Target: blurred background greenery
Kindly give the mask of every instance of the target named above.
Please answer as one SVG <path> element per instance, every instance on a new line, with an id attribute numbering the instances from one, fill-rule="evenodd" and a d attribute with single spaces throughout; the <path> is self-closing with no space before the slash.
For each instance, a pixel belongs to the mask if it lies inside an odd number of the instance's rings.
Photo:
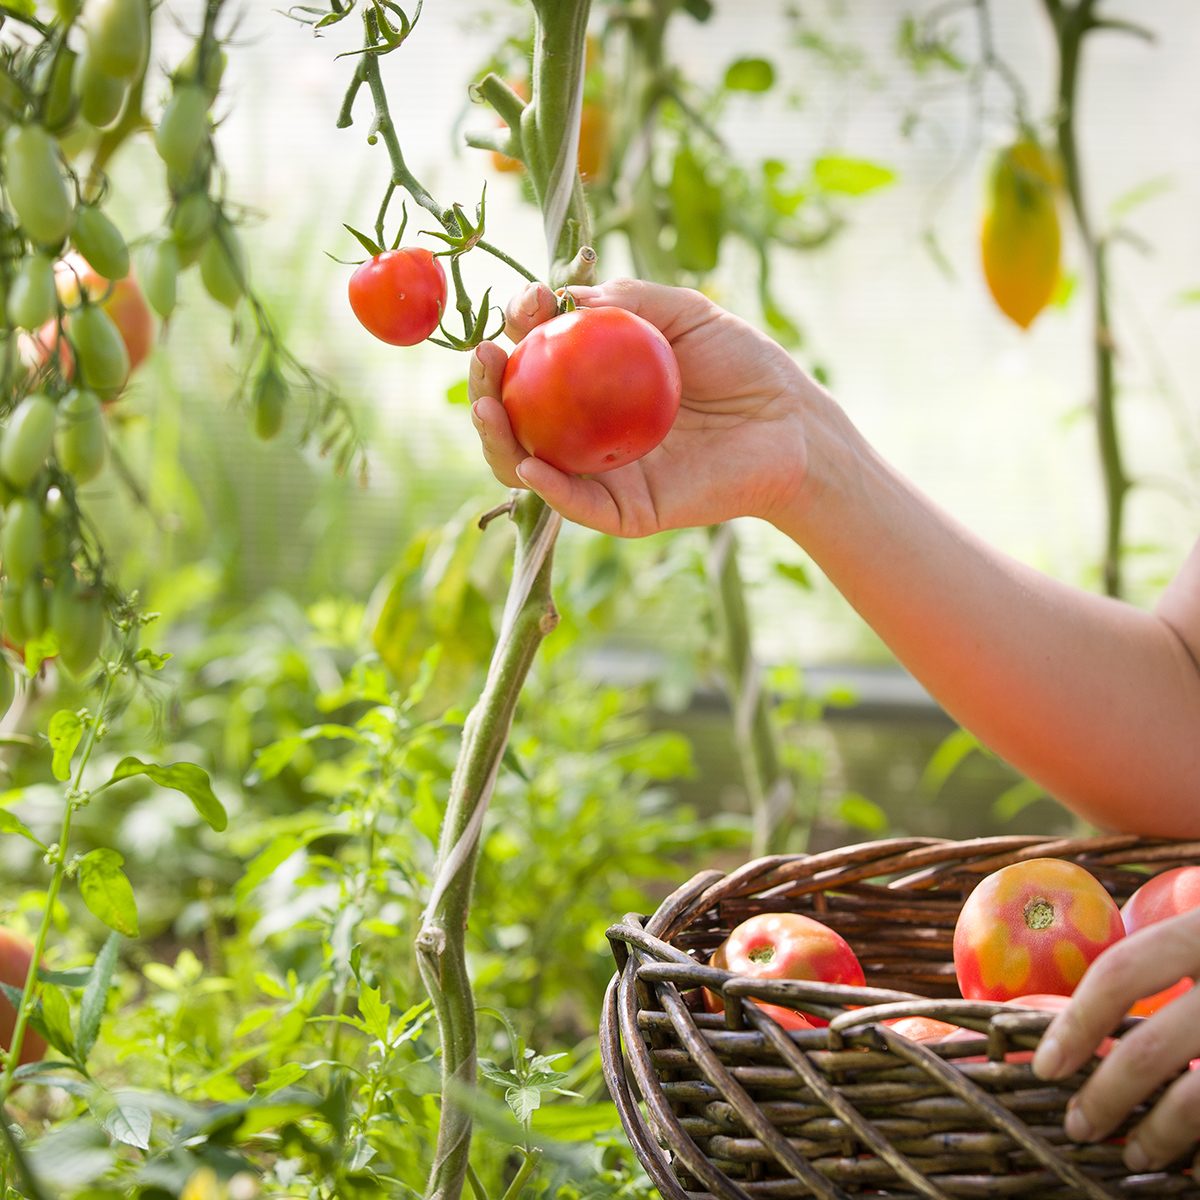
<path id="1" fill-rule="evenodd" d="M 161 615 L 149 643 L 174 655 L 159 689 L 136 698 L 93 769 L 146 749 L 204 764 L 232 815 L 229 834 L 208 831 L 184 799 L 126 782 L 79 815 L 78 842 L 120 846 L 138 895 L 144 940 L 129 945 L 128 1022 L 106 1026 L 108 1064 L 118 1077 L 214 1098 L 241 1093 L 314 1048 L 279 1016 L 346 1002 L 351 931 L 399 1009 L 419 996 L 408 946 L 462 718 L 478 688 L 506 584 L 511 535 L 500 521 L 479 532 L 474 518 L 505 498 L 481 460 L 462 400 L 465 358 L 430 346 L 399 350 L 374 341 L 352 318 L 344 293 L 356 247 L 341 225 L 371 226 L 388 171 L 383 149 L 334 124 L 350 69 L 335 44 L 265 5 L 244 5 L 233 41 L 216 138 L 241 204 L 253 279 L 296 354 L 335 383 L 356 414 L 369 450 L 369 482 L 340 476 L 300 439 L 302 402 L 275 443 L 254 440 L 239 394 L 239 339 L 190 278 L 164 341 L 120 404 L 118 446 L 134 489 L 112 467 L 84 493 L 124 582 Z M 721 0 L 707 23 L 676 22 L 671 55 L 694 80 L 714 85 L 735 58 L 769 58 L 777 84 L 765 95 L 730 93 L 712 115 L 738 164 L 775 158 L 802 177 L 819 154 L 857 155 L 895 176 L 845 209 L 846 228 L 819 250 L 773 250 L 772 289 L 798 327 L 797 359 L 820 374 L 875 445 L 967 524 L 1015 555 L 1069 582 L 1098 586 L 1102 509 L 1088 410 L 1088 312 L 1069 292 L 1026 334 L 996 312 L 978 267 L 978 228 L 986 161 L 1013 129 L 989 88 L 922 72 L 898 49 L 903 7 L 886 0 L 745 4 Z M 563 619 L 532 672 L 484 842 L 471 951 L 482 1001 L 537 1020 L 544 1044 L 573 1045 L 573 1086 L 595 1101 L 603 1096 L 589 1039 L 610 965 L 603 930 L 628 910 L 646 911 L 692 871 L 749 857 L 748 809 L 722 685 L 699 530 L 634 545 L 567 528 L 558 546 L 556 600 Z M 1095 208 L 1131 230 L 1117 250 L 1123 433 L 1137 488 L 1128 526 L 1130 598 L 1148 604 L 1194 537 L 1200 457 L 1200 303 L 1198 107 L 1193 75 L 1200 23 L 1188 0 L 1166 0 L 1143 13 L 1157 40 L 1102 39 L 1089 66 L 1079 119 Z M 739 529 L 755 647 L 765 668 L 796 801 L 774 840 L 783 851 L 904 833 L 959 837 L 1072 828 L 1067 813 L 952 726 L 796 548 L 751 522 Z M 472 205 L 487 179 L 489 232 L 526 263 L 541 264 L 541 222 L 513 176 L 496 176 L 458 134 L 489 119 L 468 101 L 467 86 L 505 37 L 523 32 L 521 5 L 428 4 L 419 24 L 420 51 L 384 60 L 408 161 L 437 195 Z M 995 48 L 1037 97 L 1050 92 L 1053 46 L 1034 0 L 992 5 Z M 6 763 L 24 821 L 49 841 L 59 812 L 42 753 L 11 748 Z M 141 200 L 154 149 L 132 144 L 114 170 L 114 208 L 124 228 L 151 233 L 162 203 Z M 761 321 L 755 254 L 728 240 L 706 286 L 727 307 Z M 22 842 L 6 839 L 7 903 L 17 923 L 40 909 L 39 858 Z M 50 670 L 8 726 L 36 730 L 53 710 L 80 701 Z M 90 956 L 102 931 L 62 910 L 55 967 Z M 422 732 L 387 746 L 332 730 L 375 728 L 398 710 Z M 517 283 L 498 263 L 469 261 L 471 285 L 505 298 Z M 187 48 L 182 31 L 163 19 L 162 54 L 172 62 Z M 631 269 L 616 240 L 601 246 L 604 276 Z M 200 958 L 214 986 L 205 993 L 187 973 Z M 1066 276 L 1082 270 L 1078 246 L 1067 240 Z M 386 612 L 387 638 L 370 640 Z"/>

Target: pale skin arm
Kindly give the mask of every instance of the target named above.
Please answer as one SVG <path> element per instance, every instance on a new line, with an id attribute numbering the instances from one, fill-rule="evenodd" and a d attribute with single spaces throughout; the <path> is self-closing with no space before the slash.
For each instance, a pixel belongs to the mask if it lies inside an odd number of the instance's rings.
<path id="1" fill-rule="evenodd" d="M 1200 836 L 1200 541 L 1152 613 L 1068 586 L 1005 555 L 959 524 L 873 451 L 835 402 L 771 341 L 696 292 L 618 280 L 595 289 L 572 289 L 582 304 L 611 303 L 634 309 L 664 330 L 680 361 L 685 399 L 675 426 L 662 445 L 637 463 L 593 478 L 571 477 L 526 454 L 516 442 L 497 398 L 506 355 L 496 344 L 479 346 L 469 378 L 474 418 L 496 477 L 511 486 L 530 486 L 568 518 L 608 533 L 631 536 L 749 515 L 770 521 L 800 544 L 896 655 L 958 722 L 1069 806 L 1100 826 L 1149 836 Z M 517 338 L 554 313 L 553 297 L 543 284 L 518 296 L 509 311 L 509 335 Z"/>
<path id="2" fill-rule="evenodd" d="M 591 478 L 567 476 L 527 454 L 515 440 L 498 396 L 507 355 L 493 343 L 482 344 L 473 356 L 469 381 L 473 418 L 487 460 L 501 483 L 532 488 L 568 519 L 617 536 L 635 536 L 749 515 L 769 521 L 798 542 L 907 667 L 963 726 L 1073 809 L 1103 827 L 1151 836 L 1200 837 L 1200 540 L 1151 612 L 1065 585 L 1003 554 L 963 527 L 874 452 L 834 401 L 772 341 L 696 292 L 630 281 L 572 290 L 580 304 L 626 306 L 657 325 L 671 342 L 681 366 L 684 393 L 680 414 L 663 444 L 637 463 Z M 1136 1001 L 1186 976 L 1200 979 L 1200 914 L 1191 912 L 1124 939 L 1098 959 L 1043 1039 L 1033 1068 L 1048 1079 L 1077 1069 Z M 1106 1136 L 1127 1113 L 1200 1052 L 1200 992 L 1197 987 L 1126 1035 L 1074 1099 L 1067 1133 L 1080 1140 Z M 1200 1135 L 1200 1070 L 1183 1073 L 1132 1133 L 1124 1151 L 1130 1170 L 1154 1169 L 1194 1147 Z M 544 285 L 532 285 L 509 306 L 507 332 L 514 341 L 555 314 L 555 298 Z"/>

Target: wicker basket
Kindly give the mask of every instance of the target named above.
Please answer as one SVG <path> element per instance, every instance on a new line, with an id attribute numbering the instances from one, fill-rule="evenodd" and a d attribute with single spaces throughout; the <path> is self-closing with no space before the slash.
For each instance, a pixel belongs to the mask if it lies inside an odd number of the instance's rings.
<path id="1" fill-rule="evenodd" d="M 703 872 L 668 898 L 649 921 L 632 915 L 607 932 L 619 966 L 607 993 L 600 1035 L 606 1079 L 632 1145 L 664 1199 L 675 1200 L 874 1196 L 891 1198 L 1008 1197 L 1200 1197 L 1188 1160 L 1164 1171 L 1131 1176 L 1122 1165 L 1121 1136 L 1138 1114 L 1106 1141 L 1089 1145 L 1070 1142 L 1061 1128 L 1066 1103 L 1095 1061 L 1076 1077 L 1052 1085 L 1035 1078 L 1027 1061 L 1005 1061 L 1035 1046 L 1052 1015 L 958 998 L 952 960 L 953 931 L 961 903 L 982 876 L 1016 861 L 1050 855 L 1079 863 L 1098 876 L 1120 903 L 1151 873 L 1200 860 L 1200 844 L 1112 836 L 1082 840 L 1006 837 L 960 842 L 918 838 L 877 841 L 810 856 L 778 856 L 754 861 L 730 874 Z M 703 964 L 734 926 L 754 913 L 784 910 L 810 914 L 839 931 L 856 950 L 872 987 L 861 989 L 788 981 L 752 981 Z M 879 1022 L 902 1012 L 935 1016 L 980 1034 L 933 1048 L 907 1040 Z M 831 1019 L 829 1027 L 788 1033 L 745 997 L 792 1005 Z M 724 993 L 725 1016 L 703 1012 L 701 986 Z"/>

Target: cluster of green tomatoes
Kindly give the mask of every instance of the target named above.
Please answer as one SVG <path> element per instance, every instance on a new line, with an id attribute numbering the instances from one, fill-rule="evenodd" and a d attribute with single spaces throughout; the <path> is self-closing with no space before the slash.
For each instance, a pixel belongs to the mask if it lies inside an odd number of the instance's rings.
<path id="1" fill-rule="evenodd" d="M 9 20 L 0 47 L 0 279 L 4 315 L 0 444 L 0 567 L 0 614 L 6 651 L 29 658 L 28 644 L 38 642 L 37 661 L 52 654 L 71 674 L 86 674 L 103 651 L 109 618 L 101 549 L 88 537 L 76 490 L 102 473 L 107 457 L 106 415 L 154 344 L 154 312 L 165 322 L 175 311 L 179 273 L 196 263 L 206 291 L 232 310 L 245 292 L 245 266 L 239 238 L 214 189 L 215 159 L 211 139 L 211 110 L 221 82 L 226 56 L 208 24 L 175 72 L 153 137 L 165 170 L 168 200 L 162 228 L 133 246 L 104 209 L 110 191 L 105 168 L 125 140 L 151 128 L 146 113 L 153 16 L 148 0 L 53 0 L 54 19 Z M 0 705 L 7 709 L 13 693 L 11 660 L 0 654 Z M 282 385 L 266 398 L 274 406 L 264 424 L 279 428 L 285 395 Z"/>

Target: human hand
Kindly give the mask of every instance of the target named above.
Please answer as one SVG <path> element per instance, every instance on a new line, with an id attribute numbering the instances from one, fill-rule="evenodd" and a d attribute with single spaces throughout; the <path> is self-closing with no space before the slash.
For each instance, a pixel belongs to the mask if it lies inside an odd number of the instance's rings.
<path id="1" fill-rule="evenodd" d="M 593 287 L 569 288 L 579 307 L 617 306 L 632 311 L 660 329 L 671 344 L 681 368 L 682 403 L 672 429 L 662 443 L 639 461 L 592 477 L 571 476 L 530 455 L 517 443 L 499 396 L 507 355 L 496 343 L 481 343 L 472 358 L 468 384 L 473 418 L 487 460 L 497 478 L 508 486 L 531 488 L 567 518 L 607 533 L 636 538 L 670 528 L 711 524 L 744 514 L 770 518 L 785 507 L 804 481 L 806 461 L 803 401 L 825 397 L 778 344 L 696 291 L 634 280 L 615 280 Z M 557 300 L 546 284 L 532 284 L 511 301 L 506 316 L 506 332 L 515 342 L 557 313 Z"/>
<path id="2" fill-rule="evenodd" d="M 1136 1172 L 1157 1169 L 1194 1150 L 1200 1135 L 1200 1070 L 1186 1070 L 1190 1061 L 1200 1055 L 1200 988 L 1194 987 L 1124 1034 L 1069 1104 L 1065 1126 L 1068 1136 L 1079 1142 L 1103 1139 L 1142 1101 L 1165 1082 L 1175 1080 L 1127 1137 L 1124 1153 L 1127 1168 Z M 1078 1069 L 1106 1035 L 1112 1033 L 1135 1002 L 1172 985 L 1182 977 L 1200 977 L 1200 909 L 1161 921 L 1126 937 L 1108 948 L 1088 969 L 1068 1005 L 1047 1028 L 1033 1060 L 1033 1071 L 1043 1079 L 1058 1079 Z"/>

